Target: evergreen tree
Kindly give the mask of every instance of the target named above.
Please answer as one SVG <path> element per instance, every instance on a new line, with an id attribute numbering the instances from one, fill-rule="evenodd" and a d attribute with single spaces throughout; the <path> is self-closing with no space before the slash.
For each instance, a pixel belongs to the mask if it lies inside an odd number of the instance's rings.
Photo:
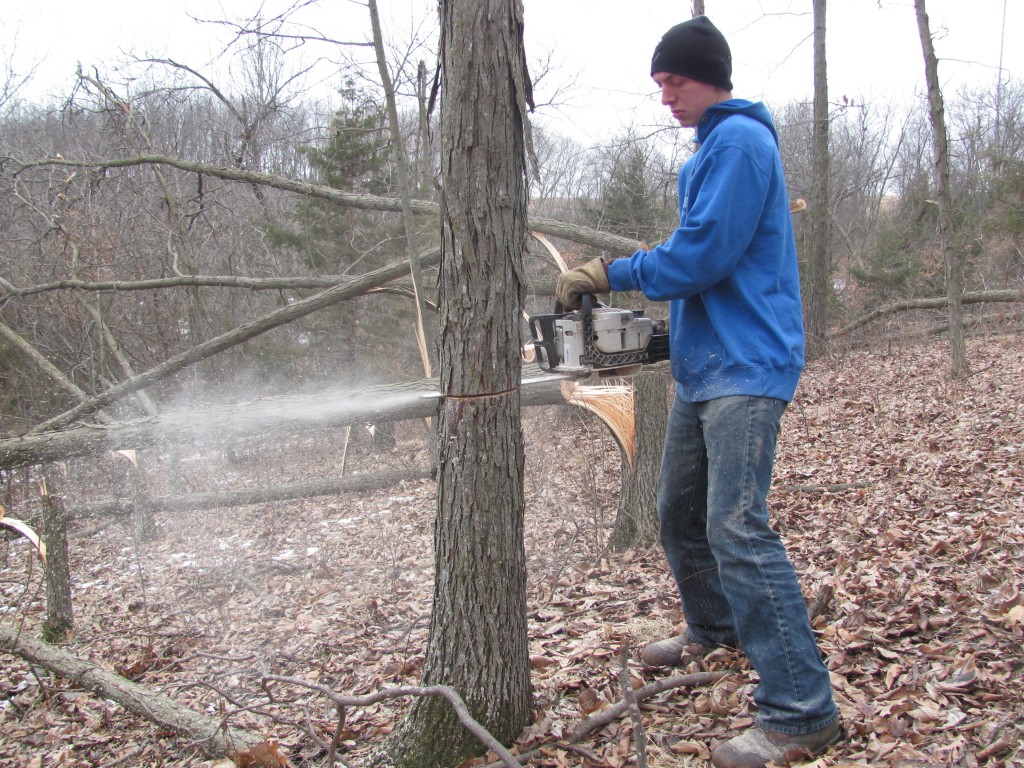
<path id="1" fill-rule="evenodd" d="M 360 274 L 403 258 L 404 231 L 399 219 L 392 213 L 338 206 L 326 200 L 305 196 L 297 202 L 288 226 L 268 227 L 268 238 L 279 247 L 296 249 L 312 273 L 326 275 Z M 394 379 L 396 368 L 415 370 L 413 305 L 405 299 L 377 293 L 315 316 L 304 326 L 302 344 L 315 353 L 330 374 L 374 373 Z M 330 135 L 322 145 L 303 147 L 314 181 L 346 192 L 388 196 L 394 194 L 393 165 L 390 160 L 389 136 L 382 98 L 348 81 L 341 92 L 342 104 L 332 120 Z"/>
<path id="2" fill-rule="evenodd" d="M 322 146 L 307 146 L 299 149 L 307 157 L 315 182 L 346 192 L 385 195 L 391 191 L 388 137 L 383 106 L 370 92 L 356 88 L 350 80 L 341 91 L 342 103 L 333 120 L 329 137 Z M 277 244 L 298 248 L 312 271 L 322 274 L 345 274 L 358 264 L 362 270 L 381 265 L 395 250 L 382 247 L 381 226 L 385 224 L 385 214 L 340 207 L 326 200 L 303 197 L 296 207 L 291 228 L 273 228 L 268 232 Z M 388 223 L 387 234 L 397 234 L 397 227 Z"/>
<path id="3" fill-rule="evenodd" d="M 607 159 L 604 184 L 599 202 L 586 208 L 586 216 L 589 222 L 601 229 L 645 242 L 656 242 L 674 228 L 676 212 L 663 207 L 660 197 L 659 175 L 653 162 L 651 145 L 628 134 L 614 149 Z"/>

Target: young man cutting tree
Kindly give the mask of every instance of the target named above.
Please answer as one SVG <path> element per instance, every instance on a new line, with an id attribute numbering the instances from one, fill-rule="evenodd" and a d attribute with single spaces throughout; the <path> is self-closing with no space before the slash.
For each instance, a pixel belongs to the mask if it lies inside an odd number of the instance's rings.
<path id="1" fill-rule="evenodd" d="M 676 393 L 669 419 L 658 491 L 660 540 L 679 589 L 686 626 L 684 634 L 649 644 L 641 654 L 646 664 L 669 667 L 719 646 L 741 646 L 760 678 L 754 697 L 758 710 L 755 726 L 715 748 L 711 763 L 719 768 L 758 768 L 820 753 L 843 737 L 827 671 L 818 652 L 795 571 L 778 534 L 770 525 L 767 502 L 781 417 L 794 395 L 804 362 L 804 336 L 796 249 L 776 131 L 765 105 L 732 97 L 731 54 L 725 38 L 705 16 L 672 26 L 655 48 L 650 71 L 665 104 L 682 127 L 695 129 L 696 153 L 679 171 L 680 225 L 663 245 L 609 262 L 596 259 L 559 277 L 556 296 L 567 307 L 579 307 L 581 294 L 640 290 L 648 299 L 670 302 L 671 361 Z"/>

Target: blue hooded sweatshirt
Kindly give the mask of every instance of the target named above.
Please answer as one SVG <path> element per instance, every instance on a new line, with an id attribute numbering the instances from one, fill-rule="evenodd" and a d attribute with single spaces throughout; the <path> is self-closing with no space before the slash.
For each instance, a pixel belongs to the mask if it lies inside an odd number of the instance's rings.
<path id="1" fill-rule="evenodd" d="M 612 291 L 638 290 L 651 300 L 670 301 L 670 337 L 672 370 L 678 396 L 692 403 L 733 395 L 750 395 L 792 400 L 804 362 L 804 339 L 797 256 L 787 192 L 775 128 L 767 108 L 761 103 L 732 99 L 708 108 L 696 130 L 697 153 L 679 170 L 680 225 L 665 243 L 607 264 Z"/>

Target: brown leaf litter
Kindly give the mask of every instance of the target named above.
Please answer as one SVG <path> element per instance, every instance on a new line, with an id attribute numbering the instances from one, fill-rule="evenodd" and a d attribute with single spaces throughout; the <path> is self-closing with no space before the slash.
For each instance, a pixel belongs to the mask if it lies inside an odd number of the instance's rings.
<path id="1" fill-rule="evenodd" d="M 994 335 L 970 341 L 971 378 L 951 382 L 943 343 L 848 354 L 810 365 L 784 423 L 771 507 L 809 598 L 824 597 L 814 624 L 851 737 L 813 766 L 1024 766 L 1024 652 L 1024 338 Z M 128 524 L 75 523 L 71 544 L 76 630 L 66 648 L 215 717 L 237 710 L 229 722 L 264 737 L 297 765 L 317 765 L 336 728 L 334 709 L 311 691 L 261 688 L 261 674 L 293 675 L 353 695 L 418 682 L 429 620 L 434 486 L 430 481 L 413 481 L 377 492 L 160 516 L 157 539 L 137 543 Z M 619 452 L 593 416 L 564 408 L 527 410 L 527 529 L 531 646 L 536 722 L 521 736 L 520 751 L 539 746 L 536 766 L 626 766 L 635 756 L 630 717 L 618 719 L 575 746 L 559 742 L 588 715 L 620 700 L 618 651 L 626 642 L 632 650 L 677 628 L 681 618 L 671 581 L 657 547 L 612 554 L 604 549 L 618 493 Z M 0 671 L 0 764 L 35 766 L 206 766 L 196 746 L 7 656 Z M 637 686 L 679 671 L 724 670 L 730 674 L 705 688 L 671 690 L 641 703 L 650 766 L 706 766 L 710 746 L 751 724 L 754 677 L 740 652 L 719 651 L 691 670 L 658 671 L 631 664 Z M 338 452 L 337 436 L 311 433 L 277 446 L 254 443 L 222 462 L 214 455 L 179 456 L 175 472 L 154 458 L 146 475 L 156 494 L 328 476 Z M 0 586 L 5 624 L 36 632 L 43 611 L 41 577 L 24 540 L 0 543 Z M 401 711 L 398 702 L 349 711 L 339 747 L 351 762 L 390 731 Z M 350 450 L 353 471 L 423 465 L 422 425 L 406 425 L 398 451 L 383 456 Z M 95 466 L 67 463 L 62 489 L 72 510 L 76 498 L 104 497 L 105 488 L 94 488 Z M 12 476 L 4 503 L 21 518 L 26 489 Z"/>

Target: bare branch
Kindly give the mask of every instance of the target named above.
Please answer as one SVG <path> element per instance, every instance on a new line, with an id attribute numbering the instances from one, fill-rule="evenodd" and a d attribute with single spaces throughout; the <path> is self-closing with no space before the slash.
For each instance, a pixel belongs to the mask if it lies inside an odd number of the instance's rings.
<path id="1" fill-rule="evenodd" d="M 189 161 L 170 156 L 145 155 L 132 158 L 89 161 L 72 161 L 61 158 L 52 158 L 31 162 L 19 162 L 14 158 L 0 156 L 0 166 L 6 159 L 19 164 L 12 176 L 32 168 L 54 166 L 112 169 L 151 164 L 165 165 L 186 171 L 205 174 L 224 179 L 262 185 L 330 201 L 338 205 L 367 210 L 401 212 L 403 202 L 399 199 L 344 192 L 331 187 L 292 179 L 274 174 Z M 623 254 L 635 252 L 641 245 L 640 241 L 542 217 L 530 217 L 528 224 L 530 229 L 583 244 Z M 415 215 L 439 216 L 440 212 L 438 204 L 432 201 L 412 200 L 410 204 Z"/>
<path id="2" fill-rule="evenodd" d="M 131 281 L 112 280 L 108 281 L 90 281 L 78 279 L 62 280 L 19 288 L 0 277 L 0 294 L 4 297 L 22 297 L 61 290 L 99 292 L 125 292 L 187 287 L 239 288 L 254 291 L 283 290 L 321 290 L 356 281 L 361 278 L 344 275 L 258 278 L 226 275 L 179 275 L 171 277 Z M 431 251 L 424 254 L 424 258 L 430 258 Z"/>
<path id="3" fill-rule="evenodd" d="M 503 763 L 510 768 L 521 768 L 520 762 L 471 715 L 464 701 L 452 687 L 445 685 L 423 686 L 406 686 L 383 690 L 362 696 L 344 696 L 336 693 L 327 686 L 297 678 L 272 675 L 266 675 L 263 679 L 307 688 L 321 692 L 338 707 L 359 706 L 368 706 L 385 700 L 410 696 L 420 697 L 431 696 L 439 696 L 445 698 L 451 705 L 456 715 L 465 728 L 502 759 Z"/>
<path id="4" fill-rule="evenodd" d="M 375 195 L 359 195 L 342 191 L 333 187 L 290 178 L 271 173 L 199 163 L 163 155 L 144 155 L 133 158 L 88 161 L 77 161 L 53 158 L 26 163 L 17 161 L 13 158 L 0 158 L 0 167 L 5 160 L 16 163 L 17 167 L 11 174 L 16 175 L 32 168 L 44 168 L 48 166 L 63 166 L 73 168 L 129 168 L 141 165 L 164 165 L 193 173 L 203 173 L 225 179 L 264 185 L 323 200 L 328 200 L 337 205 L 371 211 L 386 211 L 401 212 L 401 201 L 396 198 L 382 198 Z M 624 254 L 634 252 L 642 245 L 639 241 L 557 220 L 536 216 L 528 220 L 529 228 L 581 244 Z M 414 200 L 409 202 L 417 216 L 438 216 L 441 210 L 435 202 L 423 200 Z"/>

